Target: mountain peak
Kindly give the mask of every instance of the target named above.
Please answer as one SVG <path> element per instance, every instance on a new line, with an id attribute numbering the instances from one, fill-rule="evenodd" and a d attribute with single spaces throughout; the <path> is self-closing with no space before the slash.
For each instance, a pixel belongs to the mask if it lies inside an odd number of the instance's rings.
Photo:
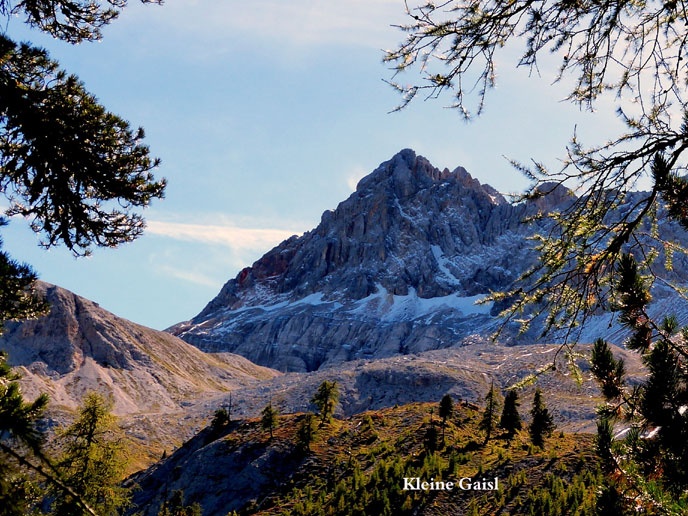
<path id="1" fill-rule="evenodd" d="M 314 370 L 327 361 L 347 360 L 361 355 L 361 345 L 385 356 L 407 350 L 441 346 L 440 341 L 456 342 L 470 334 L 473 322 L 457 329 L 449 325 L 434 336 L 415 326 L 414 319 L 474 316 L 489 317 L 490 306 L 474 307 L 473 303 L 479 295 L 508 287 L 517 275 L 511 262 L 527 263 L 530 258 L 524 242 L 508 250 L 498 241 L 506 231 L 519 231 L 524 208 L 512 206 L 495 189 L 476 180 L 462 167 L 440 170 L 410 149 L 403 149 L 360 181 L 356 191 L 333 210 L 325 211 L 317 228 L 281 243 L 224 285 L 219 294 L 191 321 L 169 329 L 203 350 L 231 350 L 260 363 L 291 370 Z M 390 330 L 399 321 L 398 335 L 390 338 Z M 329 350 L 321 343 L 337 343 Z M 430 305 L 445 307 L 430 311 Z"/>
<path id="2" fill-rule="evenodd" d="M 463 167 L 458 167 L 451 171 L 446 168 L 442 170 L 435 167 L 424 157 L 416 154 L 414 150 L 408 148 L 400 151 L 389 160 L 383 163 L 371 173 L 360 180 L 356 189 L 356 194 L 365 195 L 377 191 L 381 188 L 387 188 L 399 198 L 409 197 L 424 189 L 443 183 L 454 182 L 472 191 L 486 193 L 496 204 L 502 204 L 508 202 L 495 189 L 488 185 L 482 185 L 478 180 L 473 178 Z"/>

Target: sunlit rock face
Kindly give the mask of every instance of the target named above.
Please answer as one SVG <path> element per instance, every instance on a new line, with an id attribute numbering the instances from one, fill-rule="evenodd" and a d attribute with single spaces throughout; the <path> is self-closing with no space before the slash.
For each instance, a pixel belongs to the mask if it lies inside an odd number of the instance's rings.
<path id="1" fill-rule="evenodd" d="M 346 360 L 383 357 L 459 345 L 478 334 L 485 336 L 496 324 L 489 305 L 475 305 L 475 301 L 491 291 L 507 288 L 534 258 L 525 236 L 533 230 L 520 223 L 529 207 L 510 204 L 498 191 L 473 179 L 463 168 L 439 170 L 410 150 L 403 150 L 360 181 L 355 192 L 334 210 L 325 212 L 318 227 L 302 235 L 289 238 L 231 280 L 197 317 L 170 330 L 205 351 L 233 351 L 261 364 L 283 370 L 306 371 Z"/>
<path id="2" fill-rule="evenodd" d="M 402 151 L 360 181 L 355 192 L 332 211 L 326 211 L 316 229 L 284 241 L 223 286 L 219 294 L 194 318 L 169 330 L 204 351 L 233 351 L 255 362 L 284 371 L 309 371 L 349 360 L 377 358 L 456 346 L 488 338 L 502 322 L 495 316 L 505 307 L 474 303 L 490 292 L 508 289 L 536 259 L 529 236 L 549 228 L 522 222 L 526 216 L 566 208 L 575 198 L 566 188 L 543 184 L 544 198 L 513 204 L 489 185 L 483 185 L 462 168 L 439 170 L 409 149 Z M 593 333 L 608 327 L 611 320 L 606 315 L 594 323 L 583 339 L 594 340 Z M 538 331 L 533 331 L 517 342 L 532 342 Z M 506 331 L 503 338 L 514 344 L 514 332 Z"/>
<path id="3" fill-rule="evenodd" d="M 274 376 L 276 372 L 252 364 L 243 357 L 229 354 L 207 354 L 170 334 L 144 327 L 116 316 L 89 300 L 57 286 L 39 282 L 36 290 L 51 305 L 49 314 L 34 320 L 7 322 L 0 338 L 0 349 L 8 353 L 9 363 L 21 372 L 23 389 L 29 400 L 43 392 L 50 394 L 51 408 L 75 409 L 88 391 L 95 391 L 112 400 L 114 413 L 121 416 L 143 413 L 176 411 L 192 400 L 238 388 Z"/>

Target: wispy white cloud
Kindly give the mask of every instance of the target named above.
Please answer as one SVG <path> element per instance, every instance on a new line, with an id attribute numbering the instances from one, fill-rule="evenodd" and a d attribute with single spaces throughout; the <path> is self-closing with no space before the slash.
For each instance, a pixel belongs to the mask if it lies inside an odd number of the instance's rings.
<path id="1" fill-rule="evenodd" d="M 232 221 L 223 215 L 211 215 L 186 216 L 184 222 L 173 220 L 159 220 L 153 216 L 148 218 L 146 232 L 150 236 L 155 236 L 162 239 L 149 256 L 150 264 L 157 274 L 203 287 L 219 288 L 222 284 L 244 267 L 248 266 L 265 253 L 285 239 L 300 232 L 300 230 L 270 227 L 270 222 L 251 218 L 240 218 Z M 205 220 L 213 221 L 207 224 Z"/>
<path id="2" fill-rule="evenodd" d="M 297 232 L 283 229 L 261 228 L 249 228 L 226 224 L 219 225 L 192 223 L 171 222 L 155 220 L 148 220 L 146 233 L 189 242 L 196 242 L 209 245 L 230 247 L 236 251 L 262 249 L 266 251 Z"/>
<path id="3" fill-rule="evenodd" d="M 156 269 L 159 272 L 165 275 L 188 282 L 207 287 L 217 287 L 218 283 L 217 279 L 198 271 L 190 270 L 172 266 L 170 265 L 158 265 Z"/>
<path id="4" fill-rule="evenodd" d="M 262 1 L 265 9 L 245 9 L 236 26 L 243 29 L 258 30 L 264 34 L 288 39 L 294 43 L 303 43 L 307 44 L 329 42 L 352 44 L 375 44 L 384 41 L 384 35 L 389 29 L 390 22 L 398 19 L 398 14 L 403 11 L 401 4 L 394 0 L 349 0 L 345 2 L 335 2 L 312 0 L 303 0 L 291 2 L 285 2 L 281 0 Z"/>

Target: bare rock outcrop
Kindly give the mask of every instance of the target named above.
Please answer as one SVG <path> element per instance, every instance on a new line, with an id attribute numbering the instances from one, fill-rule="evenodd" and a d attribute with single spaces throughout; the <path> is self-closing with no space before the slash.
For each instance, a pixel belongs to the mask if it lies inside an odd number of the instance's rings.
<path id="1" fill-rule="evenodd" d="M 22 376 L 22 386 L 29 399 L 45 391 L 51 396 L 52 405 L 72 409 L 78 406 L 87 390 L 95 390 L 114 400 L 114 414 L 125 415 L 144 413 L 171 412 L 200 397 L 224 392 L 273 377 L 277 372 L 256 365 L 239 356 L 230 354 L 207 354 L 169 334 L 141 326 L 107 312 L 95 303 L 54 285 L 39 282 L 37 290 L 45 296 L 51 307 L 49 315 L 35 320 L 7 323 L 4 334 L 0 338 L 0 349 L 8 352 L 10 365 L 17 367 Z"/>
<path id="2" fill-rule="evenodd" d="M 509 290 L 537 258 L 532 235 L 552 232 L 551 221 L 546 218 L 527 223 L 537 213 L 565 212 L 576 199 L 569 189 L 551 182 L 539 186 L 540 195 L 513 204 L 489 185 L 482 184 L 462 168 L 440 170 L 406 148 L 360 181 L 355 192 L 334 210 L 325 212 L 319 225 L 307 233 L 287 239 L 225 284 L 217 296 L 194 318 L 167 330 L 205 351 L 232 351 L 260 364 L 284 371 L 311 371 L 352 360 L 381 358 L 460 346 L 491 335 L 504 322 L 497 317 L 509 301 L 495 305 L 475 303 L 491 292 Z M 586 343 L 602 336 L 621 346 L 626 335 L 613 314 L 600 312 L 576 330 L 575 338 Z M 653 291 L 652 314 L 661 317 L 670 312 L 682 318 L 688 314 L 688 303 L 658 281 Z M 661 244 L 653 272 L 660 278 L 688 286 L 688 255 L 673 253 L 673 267 L 668 267 Z M 660 206 L 658 230 L 663 239 L 688 247 L 688 237 Z M 518 334 L 515 326 L 502 327 L 501 342 L 511 344 L 541 342 L 536 320 L 527 334 Z M 609 223 L 635 209 L 648 192 L 630 192 L 608 216 Z M 643 228 L 638 237 L 657 246 L 653 227 Z M 564 337 L 552 333 L 547 339 L 553 343 Z"/>
<path id="3" fill-rule="evenodd" d="M 390 356 L 458 345 L 478 332 L 485 335 L 497 326 L 489 305 L 475 305 L 476 300 L 491 291 L 507 288 L 535 258 L 525 237 L 532 231 L 521 223 L 525 213 L 538 207 L 512 204 L 493 188 L 474 179 L 463 168 L 439 170 L 407 148 L 360 181 L 355 192 L 332 211 L 325 212 L 319 225 L 310 232 L 289 238 L 224 285 L 220 292 L 196 318 L 167 330 L 206 351 L 232 351 L 255 362 L 284 371 L 309 371 L 341 361 Z"/>

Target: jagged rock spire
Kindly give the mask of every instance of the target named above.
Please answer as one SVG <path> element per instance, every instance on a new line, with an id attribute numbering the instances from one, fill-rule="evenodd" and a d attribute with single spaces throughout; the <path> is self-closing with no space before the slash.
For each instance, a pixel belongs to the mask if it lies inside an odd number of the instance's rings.
<path id="1" fill-rule="evenodd" d="M 192 320 L 171 330 L 204 350 L 233 350 L 261 364 L 268 364 L 279 369 L 315 369 L 325 362 L 453 345 L 471 333 L 465 318 L 475 317 L 474 296 L 508 287 L 531 258 L 524 237 L 513 238 L 512 246 L 503 246 L 505 235 L 521 235 L 524 230 L 520 223 L 525 207 L 513 207 L 497 190 L 476 180 L 462 167 L 440 170 L 412 150 L 404 149 L 363 178 L 349 198 L 323 214 L 320 224 L 310 232 L 287 239 L 225 284 L 219 294 Z M 490 320 L 489 307 L 481 307 L 479 316 Z M 420 326 L 420 316 L 434 323 Z"/>

